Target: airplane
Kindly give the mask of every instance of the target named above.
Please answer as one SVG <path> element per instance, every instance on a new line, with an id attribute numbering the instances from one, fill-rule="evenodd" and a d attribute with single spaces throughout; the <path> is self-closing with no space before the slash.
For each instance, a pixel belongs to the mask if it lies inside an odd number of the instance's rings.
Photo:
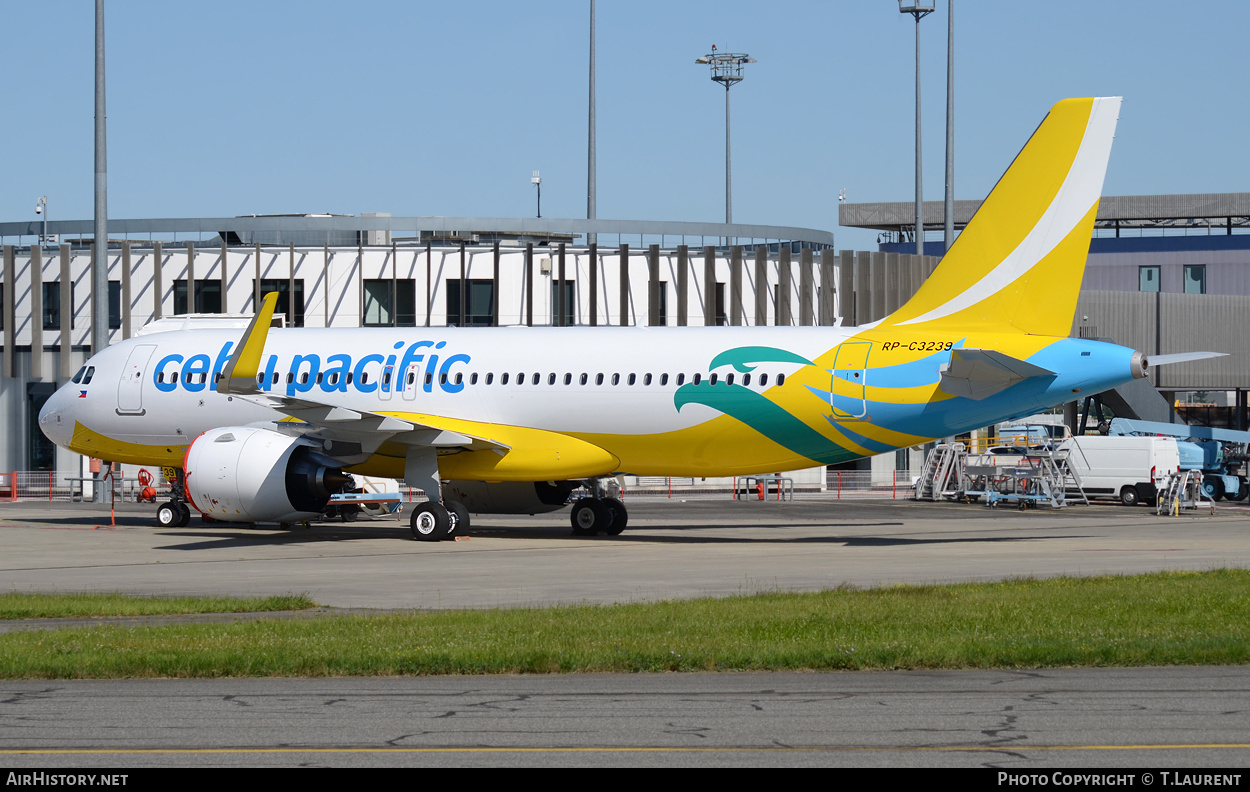
<path id="1" fill-rule="evenodd" d="M 883 320 L 856 327 L 270 329 L 277 293 L 267 294 L 247 331 L 202 329 L 146 334 L 103 349 L 47 401 L 38 418 L 42 431 L 61 447 L 109 461 L 174 468 L 173 498 L 157 508 L 160 525 L 187 525 L 192 508 L 215 521 L 290 523 L 314 518 L 359 474 L 402 479 L 429 497 L 410 512 L 412 537 L 432 542 L 466 532 L 470 513 L 534 513 L 562 508 L 578 485 L 593 493 L 573 503 L 570 518 L 575 534 L 619 534 L 629 520 L 624 504 L 605 487 L 614 476 L 724 476 L 757 474 L 839 463 L 916 445 L 1043 410 L 1147 376 L 1149 361 L 1135 349 L 1069 336 L 1121 100 L 1113 97 L 1062 100 L 1053 107 L 932 274 L 909 301 Z M 1205 352 L 1154 359 L 1173 363 Z"/>

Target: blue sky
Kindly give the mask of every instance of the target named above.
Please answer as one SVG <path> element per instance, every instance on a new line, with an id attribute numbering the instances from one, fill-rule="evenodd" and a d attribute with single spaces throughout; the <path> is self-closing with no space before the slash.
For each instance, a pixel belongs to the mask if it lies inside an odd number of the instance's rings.
<path id="1" fill-rule="evenodd" d="M 424 2 L 225 0 L 197 4 L 130 0 L 107 3 L 109 210 L 112 217 L 227 216 L 246 213 L 383 211 L 398 215 L 519 216 L 535 210 L 531 170 L 542 170 L 544 216 L 585 216 L 588 1 L 578 0 Z M 714 44 L 759 59 L 733 93 L 734 217 L 739 221 L 833 229 L 839 247 L 872 248 L 876 235 L 837 228 L 837 192 L 844 187 L 851 201 L 909 200 L 913 194 L 913 23 L 892 0 L 667 2 L 598 0 L 598 215 L 604 219 L 723 220 L 723 92 L 694 61 Z M 983 198 L 1054 101 L 1068 96 L 1123 95 L 1125 99 L 1105 195 L 1247 191 L 1248 165 L 1244 39 L 1250 8 L 1244 0 L 1118 3 L 1083 0 L 956 0 L 956 198 Z M 34 219 L 35 198 L 47 194 L 54 220 L 91 217 L 94 4 L 88 0 L 4 1 L 0 54 L 0 220 Z M 926 200 L 943 197 L 946 0 L 938 0 L 938 12 L 922 21 Z"/>

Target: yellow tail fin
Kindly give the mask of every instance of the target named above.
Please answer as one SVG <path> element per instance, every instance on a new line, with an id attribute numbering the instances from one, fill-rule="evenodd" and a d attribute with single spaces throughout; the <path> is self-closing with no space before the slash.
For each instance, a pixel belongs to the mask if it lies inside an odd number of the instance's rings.
<path id="1" fill-rule="evenodd" d="M 1119 97 L 1063 100 L 1054 106 L 926 282 L 911 300 L 882 322 L 882 326 L 924 324 L 937 326 L 982 324 L 1031 334 L 1066 336 L 1070 331 L 1121 101 Z"/>

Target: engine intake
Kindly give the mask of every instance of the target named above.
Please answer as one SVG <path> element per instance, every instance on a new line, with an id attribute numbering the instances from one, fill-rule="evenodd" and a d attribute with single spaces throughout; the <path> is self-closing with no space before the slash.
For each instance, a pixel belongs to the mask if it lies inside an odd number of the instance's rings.
<path id="1" fill-rule="evenodd" d="M 351 477 L 318 451 L 318 447 L 271 430 L 253 427 L 223 427 L 206 432 L 195 439 L 188 449 L 184 463 L 187 496 L 193 506 L 201 512 L 220 520 L 251 522 L 290 522 L 319 516 L 332 495 L 351 484 Z"/>

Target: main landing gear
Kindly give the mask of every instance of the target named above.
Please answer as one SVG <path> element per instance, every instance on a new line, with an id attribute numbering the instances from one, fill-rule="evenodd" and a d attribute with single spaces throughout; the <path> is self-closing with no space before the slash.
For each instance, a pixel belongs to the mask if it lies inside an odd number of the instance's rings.
<path id="1" fill-rule="evenodd" d="M 587 482 L 595 496 L 579 499 L 573 504 L 570 516 L 574 536 L 593 536 L 601 533 L 613 536 L 618 535 L 627 527 L 628 515 L 624 503 L 616 496 L 620 490 L 611 486 L 616 481 L 608 478 L 606 487 L 604 480 L 595 480 Z"/>
<path id="2" fill-rule="evenodd" d="M 413 538 L 419 541 L 438 541 L 446 539 L 454 539 L 457 534 L 466 534 L 470 525 L 469 511 L 460 503 L 455 501 L 445 501 L 445 505 L 432 501 L 417 505 L 410 518 L 410 525 Z"/>

